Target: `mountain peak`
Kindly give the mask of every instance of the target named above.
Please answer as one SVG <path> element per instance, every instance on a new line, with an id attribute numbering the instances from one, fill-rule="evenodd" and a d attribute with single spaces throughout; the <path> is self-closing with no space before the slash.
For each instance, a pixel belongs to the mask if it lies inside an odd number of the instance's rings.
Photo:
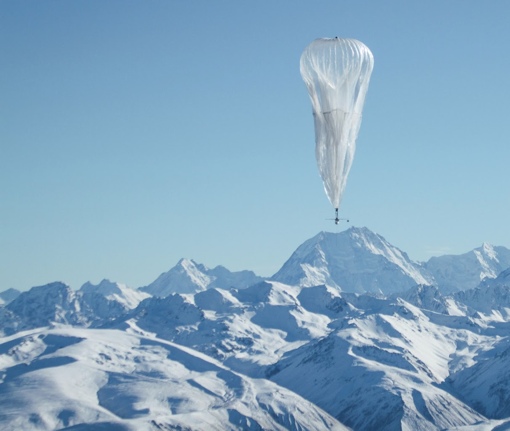
<path id="1" fill-rule="evenodd" d="M 89 282 L 85 283 L 80 289 L 79 293 L 82 294 L 85 299 L 92 300 L 91 296 L 99 296 L 109 301 L 113 301 L 118 303 L 127 309 L 133 309 L 144 299 L 150 296 L 150 295 L 142 291 L 133 289 L 123 284 L 114 282 L 104 278 L 97 286 Z"/>
<path id="2" fill-rule="evenodd" d="M 113 294 L 118 294 L 122 293 L 122 292 L 118 283 L 114 283 L 107 279 L 103 279 L 98 285 L 95 285 L 90 282 L 86 282 L 80 289 L 80 291 L 85 292 L 89 292 L 100 293 L 104 295 Z"/>
<path id="3" fill-rule="evenodd" d="M 140 289 L 157 297 L 165 297 L 173 293 L 193 293 L 205 290 L 213 280 L 203 271 L 207 269 L 202 265 L 198 265 L 191 259 L 181 258 L 175 266 L 168 271 L 161 274 L 153 283 Z"/>
<path id="4" fill-rule="evenodd" d="M 165 297 L 173 293 L 195 293 L 203 291 L 210 288 L 245 288 L 253 284 L 260 282 L 262 278 L 249 271 L 232 272 L 222 266 L 217 266 L 211 269 L 190 259 L 181 258 L 176 265 L 167 272 L 162 274 L 151 284 L 142 288 L 142 290 L 158 297 Z"/>
<path id="5" fill-rule="evenodd" d="M 176 267 L 181 267 L 187 270 L 189 270 L 200 266 L 204 267 L 203 265 L 199 264 L 192 259 L 186 258 L 181 258 L 176 265 Z"/>
<path id="6" fill-rule="evenodd" d="M 383 237 L 364 227 L 353 227 L 338 233 L 323 232 L 304 242 L 276 274 L 271 279 L 288 284 L 297 284 L 303 286 L 313 286 L 323 284 L 351 292 L 358 292 L 391 293 L 401 290 L 405 290 L 417 284 L 432 284 L 432 279 L 419 264 L 411 261 L 406 254 L 386 241 Z"/>
<path id="7" fill-rule="evenodd" d="M 481 252 L 487 257 L 492 260 L 498 261 L 496 249 L 491 244 L 484 242 L 481 247 L 480 247 L 474 250 Z"/>
<path id="8" fill-rule="evenodd" d="M 510 250 L 501 246 L 493 246 L 487 243 L 483 243 L 480 247 L 466 253 L 459 255 L 446 255 L 437 257 L 433 257 L 424 265 L 428 271 L 432 273 L 438 285 L 441 287 L 442 291 L 447 293 L 461 291 L 476 288 L 484 278 L 493 279 L 510 266 Z"/>
<path id="9" fill-rule="evenodd" d="M 34 287 L 27 291 L 23 292 L 5 307 L 20 317 L 25 324 L 19 327 L 18 330 L 22 329 L 45 326 L 54 322 L 61 323 L 76 323 L 76 312 L 79 308 L 75 292 L 67 285 L 61 282 L 53 282 L 48 284 Z"/>

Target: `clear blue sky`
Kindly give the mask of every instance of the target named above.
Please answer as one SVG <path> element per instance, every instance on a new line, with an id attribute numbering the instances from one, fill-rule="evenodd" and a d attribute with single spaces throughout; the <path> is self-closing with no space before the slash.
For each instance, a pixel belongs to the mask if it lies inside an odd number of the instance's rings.
<path id="1" fill-rule="evenodd" d="M 211 267 L 221 264 L 232 270 L 250 269 L 265 277 L 276 272 L 299 244 L 323 230 L 341 230 L 325 219 L 334 216 L 315 165 L 313 120 L 307 92 L 299 74 L 299 58 L 303 48 L 315 38 L 340 36 L 360 39 L 373 51 L 375 62 L 355 158 L 340 211 L 356 226 L 367 226 L 419 261 L 437 254 L 462 254 L 486 242 L 510 247 L 509 146 L 510 2 L 505 0 L 353 1 L 125 0 L 0 0 L 0 291 L 12 287 L 23 290 L 59 279 L 78 289 L 87 280 L 97 283 L 104 277 L 136 287 L 146 285 L 186 256 Z"/>

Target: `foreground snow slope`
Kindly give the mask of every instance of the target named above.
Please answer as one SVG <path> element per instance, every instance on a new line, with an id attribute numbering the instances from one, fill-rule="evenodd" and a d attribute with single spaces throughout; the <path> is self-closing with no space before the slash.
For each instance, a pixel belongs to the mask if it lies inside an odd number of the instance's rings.
<path id="1" fill-rule="evenodd" d="M 162 430 L 181 429 L 204 430 L 236 430 L 240 429 L 267 430 L 347 430 L 339 422 L 305 399 L 267 380 L 251 379 L 231 371 L 219 363 L 191 349 L 158 339 L 121 331 L 66 328 L 54 328 L 28 331 L 0 340 L 0 429 L 5 430 Z"/>

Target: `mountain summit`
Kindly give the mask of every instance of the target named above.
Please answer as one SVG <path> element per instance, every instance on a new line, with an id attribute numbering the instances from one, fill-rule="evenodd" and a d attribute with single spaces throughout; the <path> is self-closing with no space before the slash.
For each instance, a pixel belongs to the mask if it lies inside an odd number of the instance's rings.
<path id="1" fill-rule="evenodd" d="M 501 246 L 495 246 L 485 243 L 483 245 L 467 253 L 460 255 L 446 255 L 437 257 L 433 257 L 424 265 L 428 271 L 432 273 L 437 283 L 443 291 L 447 293 L 461 291 L 474 288 L 485 278 L 491 279 L 495 278 L 503 271 L 510 267 L 510 250 Z"/>
<path id="2" fill-rule="evenodd" d="M 347 292 L 366 292 L 388 294 L 405 290 L 419 284 L 434 284 L 434 279 L 420 264 L 409 259 L 406 253 L 392 245 L 381 236 L 364 227 L 360 228 L 354 227 L 339 233 L 322 232 L 304 243 L 297 249 L 283 266 L 271 279 L 291 285 L 310 286 L 324 284 L 335 287 Z"/>
<path id="3" fill-rule="evenodd" d="M 228 289 L 232 287 L 240 288 L 244 288 L 264 280 L 251 271 L 244 271 L 232 272 L 221 265 L 211 269 L 190 259 L 181 259 L 176 265 L 167 272 L 163 273 L 153 282 L 147 286 L 140 289 L 154 296 L 165 297 L 174 293 L 194 293 L 215 287 Z"/>

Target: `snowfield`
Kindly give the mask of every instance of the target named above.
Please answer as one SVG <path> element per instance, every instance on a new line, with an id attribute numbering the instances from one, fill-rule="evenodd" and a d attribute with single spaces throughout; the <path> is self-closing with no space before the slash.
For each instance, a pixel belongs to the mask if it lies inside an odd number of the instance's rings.
<path id="1" fill-rule="evenodd" d="M 287 389 L 264 379 L 253 379 L 231 371 L 220 363 L 191 349 L 155 338 L 141 336 L 123 331 L 71 328 L 53 328 L 28 331 L 2 340 L 0 360 L 2 364 L 0 399 L 0 422 L 3 430 L 135 430 L 182 429 L 215 430 L 256 429 L 285 430 L 289 429 L 318 430 L 326 429 L 347 430 L 339 422 L 316 406 Z"/>
<path id="2" fill-rule="evenodd" d="M 470 253 L 416 264 L 406 254 L 366 228 L 353 228 L 338 234 L 322 233 L 302 244 L 274 277 L 264 280 L 249 271 L 231 273 L 221 266 L 212 270 L 185 258 L 151 285 L 139 290 L 105 280 L 96 286 L 87 283 L 77 292 L 59 281 L 24 292 L 7 291 L 0 295 L 0 430 L 240 430 L 471 431 L 510 430 L 510 251 L 486 244 Z"/>

